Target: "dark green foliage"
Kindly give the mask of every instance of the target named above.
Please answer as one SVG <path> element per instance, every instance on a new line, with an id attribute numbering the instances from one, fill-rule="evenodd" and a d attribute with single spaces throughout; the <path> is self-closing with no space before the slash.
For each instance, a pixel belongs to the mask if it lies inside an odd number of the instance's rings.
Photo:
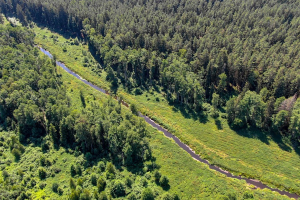
<path id="1" fill-rule="evenodd" d="M 101 192 L 99 196 L 99 200 L 108 200 L 108 198 L 105 192 L 103 192 L 105 191 Z"/>
<path id="2" fill-rule="evenodd" d="M 167 186 L 168 186 L 169 182 L 169 180 L 166 176 L 162 176 L 159 181 L 160 185 L 164 187 Z"/>
<path id="3" fill-rule="evenodd" d="M 135 194 L 134 193 L 130 193 L 127 197 L 128 200 L 137 200 L 137 198 Z"/>
<path id="4" fill-rule="evenodd" d="M 161 200 L 173 200 L 174 199 L 172 195 L 167 192 L 163 194 L 161 198 Z"/>
<path id="5" fill-rule="evenodd" d="M 113 184 L 111 189 L 111 193 L 113 197 L 120 197 L 125 195 L 125 184 L 120 180 L 116 180 Z"/>
<path id="6" fill-rule="evenodd" d="M 95 187 L 97 184 L 97 178 L 96 174 L 92 174 L 91 177 L 91 182 Z"/>
<path id="7" fill-rule="evenodd" d="M 71 175 L 73 178 L 76 174 L 76 169 L 74 165 L 72 164 L 70 169 L 71 173 Z"/>
<path id="8" fill-rule="evenodd" d="M 155 182 L 156 180 L 158 183 L 161 177 L 161 173 L 160 172 L 156 170 L 154 173 Z"/>
<path id="9" fill-rule="evenodd" d="M 253 199 L 254 197 L 252 192 L 250 191 L 245 191 L 243 195 L 243 199 Z"/>
<path id="10" fill-rule="evenodd" d="M 47 174 L 46 170 L 42 167 L 39 167 L 38 172 L 38 176 L 39 174 L 40 179 L 45 179 L 47 175 Z"/>
<path id="11" fill-rule="evenodd" d="M 131 104 L 130 107 L 130 109 L 133 114 L 138 116 L 138 112 L 139 113 L 136 105 L 135 104 Z"/>
<path id="12" fill-rule="evenodd" d="M 57 184 L 59 183 L 53 183 L 52 186 L 52 191 L 56 193 L 58 192 L 59 185 Z"/>
<path id="13" fill-rule="evenodd" d="M 8 172 L 5 170 L 2 171 L 2 175 L 4 179 L 5 181 L 9 176 Z"/>
<path id="14" fill-rule="evenodd" d="M 154 200 L 154 196 L 153 191 L 149 188 L 145 188 L 142 193 L 141 198 L 143 200 Z"/>
<path id="15" fill-rule="evenodd" d="M 106 181 L 102 178 L 104 177 L 100 177 L 97 182 L 97 186 L 98 190 L 99 193 L 103 191 L 104 191 L 106 185 Z"/>
<path id="16" fill-rule="evenodd" d="M 75 190 L 74 189 L 76 188 L 76 184 L 73 178 L 70 178 L 69 184 L 71 189 Z"/>
<path id="17" fill-rule="evenodd" d="M 82 193 L 80 194 L 80 198 L 78 199 L 83 200 L 90 200 L 91 198 L 91 196 L 89 190 L 85 189 L 84 189 Z"/>

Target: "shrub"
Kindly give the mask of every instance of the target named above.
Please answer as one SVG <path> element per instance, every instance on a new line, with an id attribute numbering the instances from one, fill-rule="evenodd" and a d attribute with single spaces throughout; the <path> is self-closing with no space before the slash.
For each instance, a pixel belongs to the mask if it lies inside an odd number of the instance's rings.
<path id="1" fill-rule="evenodd" d="M 133 114 L 137 116 L 139 115 L 139 113 L 136 105 L 132 103 L 131 105 L 130 103 L 130 109 Z"/>
<path id="2" fill-rule="evenodd" d="M 143 200 L 154 200 L 154 195 L 151 189 L 149 188 L 147 188 L 143 190 L 141 198 Z"/>
<path id="3" fill-rule="evenodd" d="M 125 185 L 122 181 L 118 180 L 116 180 L 113 184 L 112 188 L 111 189 L 111 193 L 113 197 L 117 197 L 124 196 L 125 194 Z"/>
<path id="4" fill-rule="evenodd" d="M 70 182 L 68 183 L 70 183 L 70 187 L 71 189 L 75 189 L 76 188 L 76 184 L 73 178 L 70 178 Z"/>
<path id="5" fill-rule="evenodd" d="M 41 189 L 44 189 L 45 188 L 47 184 L 45 182 L 41 182 L 39 185 L 40 190 Z"/>
<path id="6" fill-rule="evenodd" d="M 59 187 L 58 183 L 53 183 L 52 186 L 52 191 L 56 193 L 58 192 L 58 187 Z"/>
<path id="7" fill-rule="evenodd" d="M 82 171 L 80 166 L 78 165 L 76 165 L 76 175 L 77 173 L 80 177 L 82 175 Z"/>
<path id="8" fill-rule="evenodd" d="M 163 194 L 161 198 L 161 200 L 173 200 L 173 196 L 171 195 L 167 192 Z"/>
<path id="9" fill-rule="evenodd" d="M 16 161 L 20 160 L 21 155 L 21 151 L 15 148 L 12 150 L 12 154 L 14 155 Z"/>
<path id="10" fill-rule="evenodd" d="M 41 156 L 40 159 L 40 165 L 42 166 L 46 166 L 46 158 L 43 156 Z"/>
<path id="11" fill-rule="evenodd" d="M 71 168 L 71 175 L 73 178 L 76 174 L 76 169 L 74 165 L 72 163 Z"/>
<path id="12" fill-rule="evenodd" d="M 245 191 L 243 195 L 243 199 L 250 199 L 254 198 L 253 193 L 250 191 Z"/>
<path id="13" fill-rule="evenodd" d="M 98 165 L 98 166 L 102 173 L 105 169 L 105 163 L 102 161 L 100 161 Z"/>
<path id="14" fill-rule="evenodd" d="M 108 200 L 107 196 L 105 192 L 101 192 L 99 196 L 99 200 Z"/>
<path id="15" fill-rule="evenodd" d="M 40 179 L 45 179 L 47 174 L 46 170 L 42 167 L 41 166 L 38 170 L 38 172 Z"/>
<path id="16" fill-rule="evenodd" d="M 127 197 L 128 200 L 137 200 L 137 198 L 135 194 L 134 193 L 130 193 Z"/>
<path id="17" fill-rule="evenodd" d="M 83 181 L 80 177 L 77 181 L 77 185 L 79 186 L 83 186 Z"/>
<path id="18" fill-rule="evenodd" d="M 163 186 L 168 186 L 169 182 L 169 180 L 166 176 L 162 176 L 159 181 L 160 185 Z"/>
<path id="19" fill-rule="evenodd" d="M 60 195 L 64 194 L 63 193 L 63 189 L 60 187 L 59 186 L 57 194 L 58 193 Z"/>
<path id="20" fill-rule="evenodd" d="M 95 174 L 92 174 L 91 178 L 91 182 L 95 187 L 97 184 L 97 178 Z"/>
<path id="21" fill-rule="evenodd" d="M 80 200 L 90 200 L 91 199 L 89 191 L 86 189 L 84 189 L 82 193 L 80 195 Z"/>
<path id="22" fill-rule="evenodd" d="M 154 173 L 154 175 L 155 181 L 159 182 L 159 181 L 161 177 L 161 176 L 160 172 L 156 170 Z"/>
<path id="23" fill-rule="evenodd" d="M 8 172 L 5 170 L 2 171 L 2 175 L 4 179 L 5 181 L 9 176 Z"/>
<path id="24" fill-rule="evenodd" d="M 125 183 L 127 187 L 131 187 L 133 182 L 131 178 L 130 177 L 126 177 L 125 182 Z"/>

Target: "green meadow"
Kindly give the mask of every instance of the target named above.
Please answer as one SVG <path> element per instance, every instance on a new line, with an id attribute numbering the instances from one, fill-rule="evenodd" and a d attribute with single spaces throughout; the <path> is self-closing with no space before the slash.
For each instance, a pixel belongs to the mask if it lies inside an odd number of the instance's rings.
<path id="1" fill-rule="evenodd" d="M 246 130 L 238 132 L 231 129 L 227 124 L 226 120 L 221 117 L 214 119 L 209 116 L 209 106 L 206 107 L 208 111 L 201 114 L 196 113 L 180 105 L 171 105 L 164 97 L 163 91 L 152 89 L 145 91 L 140 95 L 135 95 L 134 91 L 125 91 L 122 87 L 118 87 L 117 95 L 122 95 L 127 102 L 136 104 L 139 108 L 141 112 L 149 116 L 169 130 L 187 144 L 202 157 L 208 160 L 213 164 L 220 166 L 224 169 L 228 170 L 235 174 L 258 179 L 272 187 L 283 189 L 300 194 L 300 175 L 298 166 L 300 166 L 299 150 L 292 147 L 290 143 L 279 137 L 272 138 L 257 130 Z M 174 144 L 160 134 L 153 132 L 151 143 L 154 151 L 162 168 L 165 173 L 170 173 L 170 181 L 174 183 L 176 190 L 181 191 L 181 194 L 190 194 L 188 198 L 197 198 L 206 193 L 201 188 L 207 179 L 199 178 L 200 168 L 204 169 L 212 174 L 206 167 L 193 161 L 187 154 L 183 152 Z M 55 32 L 35 26 L 33 30 L 36 34 L 36 43 L 56 55 L 58 60 L 63 62 L 71 69 L 87 80 L 105 89 L 110 90 L 110 85 L 106 80 L 106 75 L 104 70 L 99 70 L 98 64 L 89 51 L 88 46 L 82 43 L 78 45 L 74 45 L 74 38 L 65 37 Z M 79 87 L 80 83 L 73 85 L 76 81 L 69 78 L 65 79 L 73 86 L 69 88 Z M 88 66 L 84 67 L 83 62 L 84 57 L 88 58 Z M 232 184 L 239 181 L 225 179 Z M 188 163 L 193 167 L 186 171 Z M 169 159 L 167 155 L 169 150 L 171 154 Z M 173 165 L 168 165 L 168 158 Z M 213 175 L 215 176 L 222 177 L 221 175 Z M 90 98 L 94 95 L 89 94 Z"/>

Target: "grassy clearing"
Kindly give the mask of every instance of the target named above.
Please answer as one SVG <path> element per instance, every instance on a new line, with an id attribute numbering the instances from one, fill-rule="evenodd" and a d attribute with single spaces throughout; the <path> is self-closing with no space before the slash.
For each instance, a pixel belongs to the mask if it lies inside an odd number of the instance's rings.
<path id="1" fill-rule="evenodd" d="M 145 92 L 141 95 L 137 95 L 129 94 L 120 87 L 118 93 L 123 95 L 128 102 L 137 104 L 142 112 L 150 116 L 157 121 L 162 124 L 184 141 L 203 157 L 207 159 L 212 163 L 218 165 L 235 173 L 259 179 L 270 186 L 285 189 L 300 194 L 300 175 L 298 167 L 300 163 L 299 153 L 294 150 L 289 144 L 279 139 L 273 139 L 257 131 L 252 131 L 236 132 L 230 129 L 225 121 L 221 118 L 216 120 L 204 115 L 200 117 L 194 113 L 180 106 L 175 105 L 171 105 L 164 99 L 163 95 L 154 91 Z M 53 53 L 57 55 L 58 59 L 66 63 L 68 67 L 76 72 L 86 79 L 97 85 L 106 89 L 110 86 L 105 80 L 105 73 L 96 73 L 89 67 L 83 67 L 82 62 L 79 58 L 83 56 L 82 51 L 88 51 L 87 45 L 71 45 L 70 40 L 58 34 L 45 29 L 35 27 L 34 30 L 37 34 L 36 43 L 41 45 Z M 57 41 L 53 42 L 52 36 L 57 36 Z M 64 52 L 63 48 L 68 50 Z M 90 57 L 91 61 L 94 58 Z"/>

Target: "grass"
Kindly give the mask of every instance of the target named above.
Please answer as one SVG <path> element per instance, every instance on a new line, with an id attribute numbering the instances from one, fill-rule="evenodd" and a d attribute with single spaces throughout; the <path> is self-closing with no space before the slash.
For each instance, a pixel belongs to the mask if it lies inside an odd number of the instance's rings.
<path id="1" fill-rule="evenodd" d="M 154 91 L 145 92 L 141 95 L 130 94 L 120 87 L 118 93 L 123 95 L 128 103 L 135 103 L 143 113 L 148 115 L 167 128 L 180 138 L 194 150 L 203 157 L 207 159 L 212 163 L 229 170 L 234 173 L 258 179 L 271 186 L 283 189 L 300 194 L 300 175 L 298 167 L 300 164 L 299 154 L 287 143 L 278 138 L 271 138 L 256 130 L 239 132 L 233 131 L 222 118 L 216 121 L 208 116 L 201 116 L 181 106 L 175 105 L 170 105 L 164 98 L 162 94 Z M 63 62 L 71 69 L 87 80 L 106 89 L 110 88 L 110 84 L 105 81 L 105 72 L 99 73 L 94 72 L 90 67 L 83 67 L 82 60 L 77 58 L 83 57 L 82 50 L 88 51 L 88 46 L 84 45 L 75 46 L 70 44 L 70 39 L 59 34 L 48 30 L 35 27 L 34 30 L 36 34 L 36 43 L 41 45 L 52 53 L 56 54 L 59 60 Z M 52 35 L 58 37 L 57 42 L 53 43 Z M 97 62 L 91 57 L 89 57 L 92 63 Z M 62 51 L 64 46 L 67 50 L 66 52 Z M 158 96 L 159 102 L 156 99 Z"/>

